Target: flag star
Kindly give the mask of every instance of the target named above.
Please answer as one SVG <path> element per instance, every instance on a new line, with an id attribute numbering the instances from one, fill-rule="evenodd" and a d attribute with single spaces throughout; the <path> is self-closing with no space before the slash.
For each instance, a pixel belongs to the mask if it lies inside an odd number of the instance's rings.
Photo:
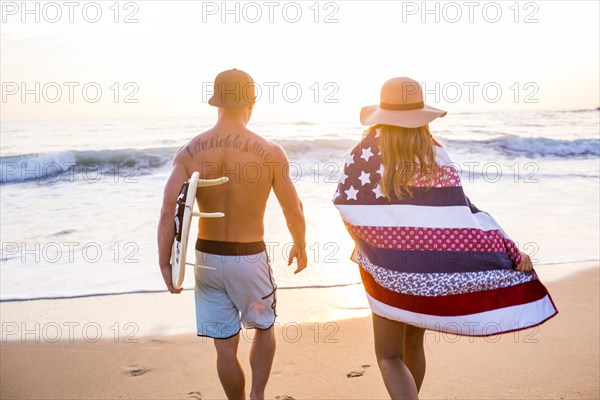
<path id="1" fill-rule="evenodd" d="M 360 176 L 359 179 L 361 181 L 361 185 L 365 185 L 366 184 L 371 183 L 370 180 L 370 174 L 364 171 L 362 171 Z"/>
<path id="2" fill-rule="evenodd" d="M 338 188 L 335 193 L 334 196 L 334 200 L 338 198 L 340 195 L 341 194 L 339 188 Z"/>
<path id="3" fill-rule="evenodd" d="M 377 172 L 381 177 L 383 177 L 384 172 L 384 168 L 383 164 L 381 164 L 379 170 L 378 168 Z"/>
<path id="4" fill-rule="evenodd" d="M 375 195 L 377 200 L 380 197 L 385 197 L 381 191 L 381 185 L 379 184 L 373 189 L 372 190 Z"/>
<path id="5" fill-rule="evenodd" d="M 377 128 L 376 131 L 375 138 L 379 138 L 381 136 L 381 132 L 379 128 Z"/>
<path id="6" fill-rule="evenodd" d="M 348 177 L 345 172 L 346 171 L 342 171 L 342 174 L 340 178 L 340 182 L 342 185 L 346 183 L 345 182 Z"/>
<path id="7" fill-rule="evenodd" d="M 354 155 L 351 155 L 346 161 L 345 165 L 348 166 L 352 165 L 354 162 Z"/>
<path id="8" fill-rule="evenodd" d="M 362 153 L 361 158 L 366 159 L 364 160 L 368 162 L 369 158 L 374 155 L 373 154 L 370 148 L 365 148 L 367 149 L 362 149 Z"/>
<path id="9" fill-rule="evenodd" d="M 357 200 L 357 193 L 360 191 L 356 190 L 353 186 L 349 186 L 351 187 L 347 190 L 345 192 L 348 200 L 352 199 Z"/>

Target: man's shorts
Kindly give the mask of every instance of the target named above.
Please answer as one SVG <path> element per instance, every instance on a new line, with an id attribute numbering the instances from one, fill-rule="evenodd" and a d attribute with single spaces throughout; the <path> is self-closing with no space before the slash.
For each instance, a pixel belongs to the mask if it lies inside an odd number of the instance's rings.
<path id="1" fill-rule="evenodd" d="M 197 335 L 221 339 L 232 337 L 239 333 L 242 325 L 246 328 L 268 329 L 274 324 L 276 316 L 276 288 L 264 242 L 242 243 L 213 241 L 198 239 L 196 243 L 196 264 L 215 268 L 215 270 L 195 267 L 195 298 L 197 329 Z"/>

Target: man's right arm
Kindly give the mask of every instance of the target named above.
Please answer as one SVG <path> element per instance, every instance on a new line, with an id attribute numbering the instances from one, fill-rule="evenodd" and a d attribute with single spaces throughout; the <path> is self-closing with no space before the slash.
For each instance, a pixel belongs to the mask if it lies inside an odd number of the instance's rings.
<path id="1" fill-rule="evenodd" d="M 307 267 L 306 243 L 305 236 L 306 227 L 302 203 L 293 184 L 289 175 L 290 170 L 289 161 L 285 153 L 281 147 L 276 146 L 276 166 L 272 181 L 273 190 L 278 200 L 283 212 L 294 243 L 290 251 L 288 258 L 288 265 L 290 265 L 295 257 L 297 261 L 297 268 L 294 273 L 298 273 Z"/>
<path id="2" fill-rule="evenodd" d="M 171 277 L 171 249 L 173 244 L 175 233 L 174 225 L 173 221 L 178 197 L 182 184 L 190 177 L 183 162 L 185 155 L 180 150 L 175 157 L 171 174 L 166 184 L 163 197 L 163 202 L 157 232 L 157 238 L 159 254 L 159 264 L 163 278 L 168 290 L 172 293 L 180 293 L 182 289 L 175 289 L 172 284 Z"/>

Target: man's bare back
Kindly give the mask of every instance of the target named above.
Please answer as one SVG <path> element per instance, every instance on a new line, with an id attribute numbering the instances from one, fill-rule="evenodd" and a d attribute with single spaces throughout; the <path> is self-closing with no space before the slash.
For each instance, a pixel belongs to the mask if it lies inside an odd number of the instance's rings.
<path id="1" fill-rule="evenodd" d="M 220 211 L 225 213 L 225 217 L 217 219 L 202 219 L 199 223 L 199 238 L 203 239 L 233 242 L 255 242 L 264 240 L 264 224 L 263 220 L 267 201 L 272 187 L 276 179 L 287 179 L 282 168 L 287 162 L 285 155 L 279 146 L 269 142 L 247 129 L 233 131 L 217 127 L 197 136 L 178 152 L 177 158 L 181 158 L 187 172 L 199 171 L 202 178 L 210 179 L 226 176 L 230 179 L 227 184 L 205 188 L 198 188 L 197 199 L 200 211 L 210 212 Z"/>

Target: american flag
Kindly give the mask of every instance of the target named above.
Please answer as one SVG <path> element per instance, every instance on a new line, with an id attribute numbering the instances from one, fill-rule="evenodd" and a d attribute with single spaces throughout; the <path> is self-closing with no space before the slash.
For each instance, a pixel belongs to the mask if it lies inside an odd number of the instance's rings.
<path id="1" fill-rule="evenodd" d="M 356 245 L 351 259 L 360 266 L 361 275 L 370 305 L 375 314 L 424 328 L 468 336 L 487 336 L 523 329 L 540 324 L 557 314 L 557 310 L 549 294 L 534 272 L 521 272 L 513 269 L 522 259 L 515 244 L 489 214 L 475 207 L 464 193 L 459 174 L 445 149 L 435 146 L 438 167 L 429 183 L 418 167 L 409 183 L 412 195 L 404 194 L 401 199 L 391 193 L 389 202 L 382 193 L 381 185 L 384 169 L 379 144 L 379 131 L 374 130 L 354 147 L 346 161 L 333 201 Z"/>

